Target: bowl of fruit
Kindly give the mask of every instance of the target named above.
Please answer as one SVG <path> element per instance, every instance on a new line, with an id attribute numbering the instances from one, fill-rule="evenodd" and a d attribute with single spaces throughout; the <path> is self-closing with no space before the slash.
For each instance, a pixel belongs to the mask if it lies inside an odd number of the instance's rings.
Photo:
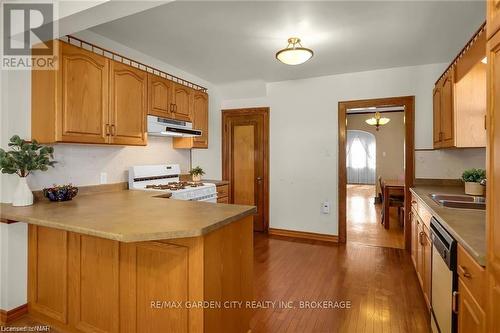
<path id="1" fill-rule="evenodd" d="M 77 194 L 78 192 L 78 188 L 71 185 L 72 184 L 69 184 L 65 185 L 55 185 L 52 187 L 43 189 L 43 195 L 51 201 L 59 202 L 64 201 L 72 200 Z"/>

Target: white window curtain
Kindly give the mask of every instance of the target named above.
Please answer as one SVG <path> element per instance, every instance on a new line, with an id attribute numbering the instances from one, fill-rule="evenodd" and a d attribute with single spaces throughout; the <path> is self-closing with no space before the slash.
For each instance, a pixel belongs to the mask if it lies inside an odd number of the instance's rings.
<path id="1" fill-rule="evenodd" d="M 347 180 L 349 184 L 376 184 L 376 143 L 375 136 L 368 132 L 357 130 L 347 130 L 347 140 L 346 153 L 347 159 L 346 163 L 347 169 Z"/>

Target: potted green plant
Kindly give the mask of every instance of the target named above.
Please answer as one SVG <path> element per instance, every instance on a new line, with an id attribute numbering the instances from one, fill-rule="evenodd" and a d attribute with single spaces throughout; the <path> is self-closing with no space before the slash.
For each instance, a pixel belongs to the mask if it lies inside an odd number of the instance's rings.
<path id="1" fill-rule="evenodd" d="M 465 184 L 465 193 L 471 195 L 478 196 L 482 196 L 484 193 L 484 186 L 479 183 L 486 179 L 486 171 L 483 169 L 479 169 L 471 168 L 473 169 L 468 169 L 464 171 L 462 175 L 462 179 Z"/>
<path id="2" fill-rule="evenodd" d="M 47 171 L 49 166 L 53 167 L 56 162 L 52 160 L 54 148 L 40 145 L 36 140 L 29 142 L 22 139 L 17 134 L 11 137 L 8 145 L 12 150 L 6 151 L 0 148 L 0 171 L 5 174 L 17 174 L 20 178 L 12 197 L 12 202 L 13 206 L 27 206 L 33 204 L 33 195 L 27 183 L 27 176 L 36 170 Z"/>
<path id="3" fill-rule="evenodd" d="M 201 178 L 205 173 L 201 167 L 198 166 L 190 170 L 190 172 L 189 172 L 192 178 L 192 181 L 196 182 L 200 182 L 201 180 Z"/>

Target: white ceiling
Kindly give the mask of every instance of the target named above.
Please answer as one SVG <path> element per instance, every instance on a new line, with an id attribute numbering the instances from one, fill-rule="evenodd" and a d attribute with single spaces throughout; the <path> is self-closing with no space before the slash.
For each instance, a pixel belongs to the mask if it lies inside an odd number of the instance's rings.
<path id="1" fill-rule="evenodd" d="M 402 66 L 444 62 L 450 62 L 485 19 L 485 1 L 408 1 L 386 2 L 374 1 L 282 2 L 247 2 L 233 1 L 211 2 L 176 1 L 149 10 L 94 27 L 92 31 L 150 55 L 211 82 L 217 84 L 246 80 L 263 80 L 268 82 Z M 301 37 L 304 46 L 314 49 L 315 55 L 309 62 L 298 66 L 289 66 L 279 63 L 275 58 L 275 51 L 286 46 L 286 39 L 291 36 Z"/>

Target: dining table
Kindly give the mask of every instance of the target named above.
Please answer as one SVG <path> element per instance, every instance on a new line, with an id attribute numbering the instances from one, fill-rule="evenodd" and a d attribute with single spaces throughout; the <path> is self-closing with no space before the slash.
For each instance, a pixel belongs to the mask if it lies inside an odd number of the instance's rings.
<path id="1" fill-rule="evenodd" d="M 404 196 L 405 180 L 395 179 L 389 179 L 382 182 L 383 187 L 382 191 L 383 191 L 384 218 L 383 223 L 385 229 L 389 229 L 389 225 L 390 215 L 389 217 L 390 200 L 389 200 L 391 193 L 396 193 L 400 194 L 402 192 Z"/>

